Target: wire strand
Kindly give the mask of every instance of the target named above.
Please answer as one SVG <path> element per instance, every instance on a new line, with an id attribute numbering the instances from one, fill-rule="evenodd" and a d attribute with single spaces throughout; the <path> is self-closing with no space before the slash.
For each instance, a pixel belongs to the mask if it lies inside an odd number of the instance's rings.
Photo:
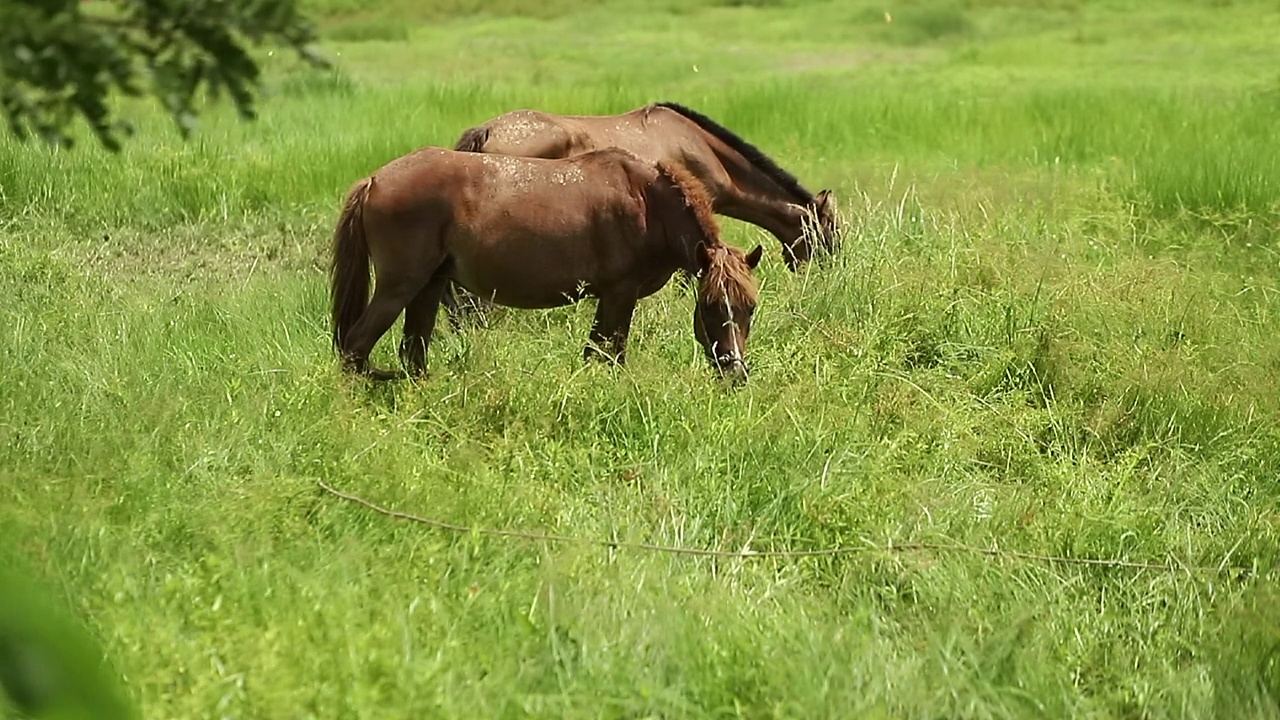
<path id="1" fill-rule="evenodd" d="M 738 559 L 826 557 L 878 551 L 899 553 L 927 551 L 961 553 L 1052 563 L 1169 572 L 1202 572 L 1220 574 L 1229 571 L 1246 575 L 1253 573 L 1250 568 L 1228 565 L 1224 562 L 1216 566 L 1195 566 L 1178 563 L 1165 563 L 1051 555 L 958 544 L 920 542 L 877 544 L 867 540 L 861 545 L 849 545 L 808 550 L 724 550 L 686 547 L 640 542 L 609 540 L 527 531 L 467 526 L 424 517 L 384 507 L 356 495 L 337 490 L 319 479 L 316 484 L 328 494 L 369 509 L 383 515 L 450 532 L 545 542 L 581 544 L 679 555 Z"/>

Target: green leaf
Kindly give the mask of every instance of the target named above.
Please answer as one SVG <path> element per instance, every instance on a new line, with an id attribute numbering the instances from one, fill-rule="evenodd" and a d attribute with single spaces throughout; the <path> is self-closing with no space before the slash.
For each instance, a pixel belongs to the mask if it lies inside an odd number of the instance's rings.
<path id="1" fill-rule="evenodd" d="M 66 613 L 57 610 L 48 593 L 27 579 L 9 571 L 0 571 L 0 639 L 0 707 L 6 702 L 26 716 L 71 719 L 124 720 L 136 717 L 114 678 L 107 672 L 102 652 L 86 630 Z"/>
<path id="2" fill-rule="evenodd" d="M 242 120 L 255 119 L 260 69 L 248 51 L 250 45 L 282 42 L 294 49 L 308 65 L 325 68 L 331 64 L 307 46 L 315 39 L 314 29 L 299 13 L 294 0 L 229 0 L 207 3 L 183 3 L 166 0 L 105 0 L 111 8 L 86 14 L 76 0 L 11 0 L 0 5 L 0 48 L 13 47 L 11 53 L 0 52 L 0 75 L 5 81 L 3 109 L 10 133 L 24 141 L 35 135 L 52 145 L 72 147 L 71 126 L 78 118 L 85 121 L 102 147 L 118 152 L 126 126 L 113 115 L 115 97 L 148 94 L 166 107 L 184 139 L 196 130 L 194 100 L 203 89 L 216 101 L 225 90 Z"/>

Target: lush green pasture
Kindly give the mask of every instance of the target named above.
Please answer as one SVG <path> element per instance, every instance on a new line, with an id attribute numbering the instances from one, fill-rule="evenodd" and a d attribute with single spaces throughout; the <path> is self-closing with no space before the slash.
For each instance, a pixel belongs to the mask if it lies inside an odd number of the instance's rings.
<path id="1" fill-rule="evenodd" d="M 265 52 L 269 93 L 252 125 L 215 106 L 186 145 L 154 108 L 125 107 L 142 129 L 119 158 L 89 145 L 58 154 L 0 139 L 0 559 L 43 581 L 57 604 L 84 618 L 145 718 L 609 717 L 1162 718 L 1280 716 L 1280 609 L 1275 580 L 1280 554 L 1280 142 L 1280 17 L 1273 4 L 1245 2 L 761 3 L 384 3 L 312 0 L 339 72 L 317 74 Z M 343 191 L 381 163 L 423 144 L 450 145 L 464 128 L 513 107 L 610 113 L 664 98 L 699 108 L 758 144 L 813 189 L 835 188 L 848 229 L 840 255 L 794 276 L 762 230 L 724 219 L 728 241 L 767 247 L 748 386 L 733 393 L 715 383 L 692 338 L 690 297 L 674 285 L 640 304 L 626 370 L 581 364 L 593 304 L 544 312 L 500 312 L 490 330 L 437 333 L 424 382 L 372 388 L 339 373 L 327 339 L 328 241 Z M 463 525 L 726 550 L 864 548 L 838 557 L 721 559 L 445 533 L 381 516 L 317 491 L 317 479 L 391 507 Z M 887 550 L 912 541 L 1173 565 L 1177 571 L 1072 565 L 960 552 Z M 398 327 L 376 353 L 392 365 Z"/>

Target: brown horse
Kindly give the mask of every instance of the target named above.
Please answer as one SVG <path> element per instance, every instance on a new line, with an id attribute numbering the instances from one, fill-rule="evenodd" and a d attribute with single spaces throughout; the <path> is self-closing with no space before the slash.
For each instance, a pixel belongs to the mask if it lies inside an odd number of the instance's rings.
<path id="1" fill-rule="evenodd" d="M 584 359 L 601 356 L 625 363 L 625 346 L 637 300 L 657 292 L 679 268 L 699 276 L 699 289 L 694 311 L 694 335 L 715 367 L 738 381 L 746 380 L 745 348 L 758 295 L 753 272 L 763 251 L 759 245 L 749 254 L 722 243 L 705 189 L 678 165 L 647 163 L 628 151 L 612 148 L 556 160 L 494 156 L 426 147 L 390 162 L 349 189 L 335 232 L 331 276 L 333 343 L 348 368 L 384 380 L 405 375 L 369 367 L 370 350 L 404 310 L 404 337 L 400 346 L 400 362 L 414 375 L 422 374 L 442 295 L 451 281 L 502 306 L 531 309 L 564 306 L 589 295 L 599 299 Z M 370 259 L 377 284 L 370 300 Z"/>
<path id="2" fill-rule="evenodd" d="M 825 251 L 834 251 L 839 241 L 839 219 L 831 191 L 825 189 L 814 195 L 755 146 L 704 115 L 675 103 L 658 102 L 617 115 L 601 116 L 556 115 L 532 110 L 515 110 L 464 131 L 455 145 L 455 150 L 527 157 L 560 158 L 607 147 L 621 147 L 648 161 L 672 163 L 690 173 L 707 188 L 715 212 L 759 226 L 774 235 L 781 244 L 786 264 L 793 272 L 812 257 L 814 241 Z M 485 302 L 459 292 L 467 307 L 462 307 L 450 288 L 444 298 L 455 326 L 462 317 L 476 315 Z"/>

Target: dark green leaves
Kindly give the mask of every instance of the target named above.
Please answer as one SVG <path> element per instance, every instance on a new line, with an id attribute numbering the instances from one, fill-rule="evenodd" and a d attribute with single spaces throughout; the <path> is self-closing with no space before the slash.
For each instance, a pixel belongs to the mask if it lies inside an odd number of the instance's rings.
<path id="1" fill-rule="evenodd" d="M 120 148 L 120 139 L 132 133 L 131 125 L 111 114 L 112 95 L 153 96 L 165 106 L 184 138 L 195 128 L 201 90 L 214 100 L 228 94 L 241 118 L 253 119 L 260 70 L 246 47 L 279 42 L 293 49 L 308 64 L 324 67 L 328 63 L 306 46 L 315 39 L 312 26 L 302 18 L 292 0 L 92 0 L 10 0 L 0 6 L 0 104 L 10 131 L 23 140 L 37 137 L 50 144 L 68 147 L 73 143 L 68 131 L 77 116 L 85 120 L 99 141 L 112 152 Z"/>
<path id="2" fill-rule="evenodd" d="M 137 717 L 97 643 L 79 622 L 64 611 L 54 607 L 48 592 L 24 576 L 0 567 L 0 717 L 8 717 L 7 709 L 17 710 L 21 717 L 96 720 L 124 720 Z"/>

